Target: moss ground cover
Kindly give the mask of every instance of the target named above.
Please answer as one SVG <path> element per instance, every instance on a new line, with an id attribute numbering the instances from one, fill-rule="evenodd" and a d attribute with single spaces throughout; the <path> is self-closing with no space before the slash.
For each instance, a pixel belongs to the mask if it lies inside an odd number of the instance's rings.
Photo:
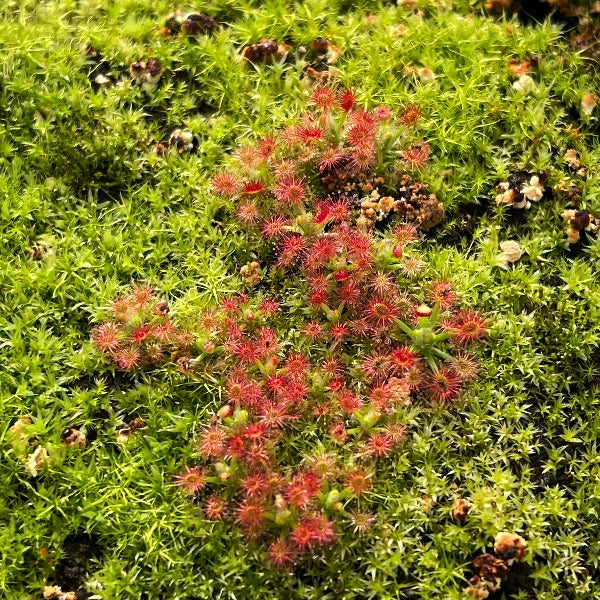
<path id="1" fill-rule="evenodd" d="M 596 215 L 600 215 L 597 8 L 594 3 L 430 2 L 201 2 L 180 8 L 168 1 L 7 1 L 0 8 L 0 187 L 2 242 L 0 337 L 0 484 L 0 591 L 10 599 L 51 597 L 150 598 L 458 598 L 474 598 L 600 598 L 598 451 L 600 292 Z M 353 91 L 355 108 L 382 119 L 378 133 L 359 115 L 338 130 L 341 152 L 317 139 L 318 154 L 287 152 L 299 171 L 269 170 L 253 163 L 258 141 L 279 134 L 288 143 L 308 145 L 323 122 L 301 116 L 316 111 L 314 90 Z M 211 428 L 233 438 L 265 418 L 266 401 L 246 407 L 232 400 L 231 372 L 246 360 L 248 377 L 269 383 L 269 408 L 274 408 L 281 384 L 296 404 L 268 418 L 290 420 L 266 445 L 269 455 L 251 463 L 206 443 Z M 403 199 L 401 177 L 406 173 L 445 206 L 442 220 L 427 228 L 402 210 L 383 211 L 382 198 Z M 391 376 L 406 383 L 412 359 L 424 365 L 412 387 L 388 396 Z M 290 375 L 290 354 L 309 358 L 304 392 Z M 279 478 L 248 514 L 249 490 L 267 484 L 266 462 Z M 464 345 L 466 311 L 487 334 L 470 350 Z M 336 455 L 335 473 L 313 482 L 316 460 Z M 331 441 L 334 425 L 351 431 L 345 446 Z M 281 239 L 264 226 L 275 216 L 285 220 Z M 276 340 L 280 347 L 257 356 L 256 340 Z M 348 277 L 369 302 L 351 304 Z M 370 196 L 373 174 L 387 178 L 379 196 Z M 369 239 L 367 268 L 355 255 L 365 237 Z M 373 359 L 375 352 L 397 360 L 392 372 Z M 356 186 L 324 204 L 315 201 L 348 185 Z M 305 244 L 298 255 L 289 255 L 293 239 Z M 185 19 L 189 12 L 206 13 L 214 19 Z M 325 246 L 335 238 L 335 261 Z M 121 322 L 113 339 L 107 323 Z M 327 115 L 325 91 L 317 102 Z"/>

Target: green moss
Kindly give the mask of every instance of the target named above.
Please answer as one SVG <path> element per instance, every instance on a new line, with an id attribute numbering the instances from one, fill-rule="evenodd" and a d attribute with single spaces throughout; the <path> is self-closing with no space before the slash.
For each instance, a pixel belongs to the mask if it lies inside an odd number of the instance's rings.
<path id="1" fill-rule="evenodd" d="M 7 599 L 41 598 L 42 586 L 53 583 L 66 536 L 79 532 L 92 533 L 102 550 L 88 562 L 86 588 L 102 598 L 332 598 L 461 598 L 476 554 L 490 549 L 498 530 L 519 531 L 528 541 L 526 576 L 505 588 L 505 598 L 600 598 L 598 410 L 600 283 L 596 266 L 600 245 L 594 239 L 584 248 L 569 249 L 560 215 L 565 203 L 549 194 L 520 216 L 494 204 L 495 186 L 518 168 L 547 170 L 550 187 L 568 172 L 562 158 L 567 147 L 578 149 L 590 175 L 579 179 L 583 207 L 600 213 L 598 107 L 590 118 L 579 113 L 582 95 L 600 89 L 597 67 L 570 48 L 559 26 L 548 22 L 527 26 L 469 12 L 471 3 L 424 3 L 426 18 L 388 3 L 311 0 L 297 3 L 222 0 L 196 4 L 227 24 L 216 35 L 192 41 L 155 35 L 174 5 L 165 1 L 6 1 L 0 8 L 0 211 L 2 226 L 0 285 L 0 521 L 0 590 Z M 418 104 L 424 115 L 414 135 L 429 140 L 434 154 L 421 176 L 447 207 L 447 221 L 429 234 L 423 246 L 433 273 L 455 280 L 463 302 L 489 313 L 493 324 L 480 379 L 457 405 L 443 409 L 421 406 L 408 411 L 411 439 L 382 479 L 378 529 L 312 558 L 291 574 L 274 572 L 261 563 L 261 553 L 225 525 L 210 523 L 171 486 L 172 477 L 192 456 L 190 439 L 218 403 L 208 385 L 160 372 L 132 378 L 115 377 L 88 344 L 91 323 L 102 315 L 110 299 L 133 281 L 151 282 L 173 300 L 173 312 L 186 319 L 240 286 L 236 273 L 252 247 L 230 221 L 230 206 L 208 194 L 208 180 L 236 144 L 289 122 L 305 103 L 307 84 L 300 64 L 249 67 L 238 58 L 241 45 L 267 37 L 307 46 L 319 34 L 330 38 L 346 52 L 338 65 L 341 81 L 369 106 Z M 51 452 L 51 466 L 35 480 L 24 470 L 23 457 L 7 442 L 7 427 L 24 414 L 32 417 L 32 435 Z M 166 66 L 163 78 L 152 93 L 129 85 L 128 63 L 154 55 Z M 90 83 L 81 45 L 89 43 L 102 52 L 116 86 L 100 90 Z M 532 93 L 514 91 L 507 60 L 541 56 Z M 151 149 L 180 127 L 194 132 L 195 152 L 158 158 Z M 61 431 L 75 425 L 98 433 L 84 451 L 66 451 L 61 444 Z M 143 417 L 148 428 L 123 448 L 115 443 L 114 429 L 131 415 Z M 517 239 L 527 253 L 505 270 L 496 264 L 500 241 Z M 476 508 L 462 527 L 451 519 L 450 506 L 454 496 L 470 497 Z M 437 78 L 425 84 L 402 74 L 411 65 L 431 67 Z M 28 249 L 40 240 L 51 249 L 41 261 L 28 258 Z M 403 35 L 391 29 L 400 23 L 408 27 Z M 377 22 L 366 24 L 365 15 L 378 14 Z"/>

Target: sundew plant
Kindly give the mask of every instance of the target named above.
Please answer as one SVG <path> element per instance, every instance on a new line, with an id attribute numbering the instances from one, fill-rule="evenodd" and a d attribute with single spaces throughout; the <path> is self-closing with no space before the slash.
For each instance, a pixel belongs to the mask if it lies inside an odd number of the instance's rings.
<path id="1" fill-rule="evenodd" d="M 600 6 L 592 1 L 401 0 L 394 2 L 208 0 L 189 4 L 140 0 L 7 0 L 0 8 L 0 187 L 3 261 L 0 324 L 0 484 L 0 595 L 11 600 L 208 599 L 600 599 L 600 508 L 598 438 L 600 301 L 598 226 L 600 222 L 599 73 Z"/>

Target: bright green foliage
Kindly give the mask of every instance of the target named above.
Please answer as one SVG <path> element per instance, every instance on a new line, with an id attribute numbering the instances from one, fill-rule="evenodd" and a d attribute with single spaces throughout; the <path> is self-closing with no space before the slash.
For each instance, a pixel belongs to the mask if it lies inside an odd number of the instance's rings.
<path id="1" fill-rule="evenodd" d="M 568 174 L 582 190 L 581 207 L 600 215 L 599 107 L 589 117 L 580 111 L 582 96 L 600 89 L 597 63 L 570 48 L 560 26 L 552 21 L 527 26 L 485 16 L 480 2 L 424 2 L 424 16 L 389 3 L 311 0 L 302 2 L 216 0 L 187 7 L 210 13 L 227 25 L 211 37 L 161 39 L 155 35 L 175 6 L 165 0 L 6 0 L 0 7 L 0 207 L 2 267 L 0 277 L 0 595 L 11 600 L 40 598 L 44 585 L 53 584 L 67 535 L 89 533 L 101 549 L 87 564 L 86 589 L 104 599 L 142 598 L 459 599 L 473 570 L 472 558 L 491 547 L 497 531 L 516 531 L 529 542 L 524 564 L 504 589 L 506 598 L 600 598 L 600 462 L 597 446 L 599 419 L 600 244 L 591 235 L 586 246 L 568 247 L 561 214 L 567 202 L 549 190 Z M 306 46 L 321 34 L 346 51 L 336 65 L 343 85 L 353 88 L 369 108 L 384 104 L 397 111 L 412 102 L 424 113 L 415 132 L 430 143 L 433 152 L 421 178 L 447 207 L 447 221 L 429 233 L 423 245 L 431 277 L 455 281 L 460 302 L 489 314 L 491 327 L 479 379 L 454 407 L 411 406 L 407 444 L 381 477 L 379 526 L 345 546 L 321 551 L 292 573 L 274 571 L 260 561 L 261 554 L 229 526 L 211 523 L 173 486 L 173 476 L 194 460 L 191 438 L 220 403 L 209 386 L 168 369 L 124 377 L 98 356 L 90 342 L 91 323 L 104 318 L 109 301 L 133 282 L 149 283 L 171 300 L 172 314 L 183 323 L 241 285 L 237 272 L 253 255 L 247 236 L 232 224 L 231 205 L 210 195 L 208 182 L 234 146 L 292 121 L 306 103 L 308 83 L 301 64 L 247 65 L 238 57 L 241 46 L 266 37 Z M 495 186 L 519 168 L 549 173 L 544 198 L 525 211 L 495 206 Z M 26 448 L 10 442 L 8 428 L 23 415 L 32 418 L 26 434 L 48 450 L 51 462 L 34 478 L 25 469 Z M 154 92 L 130 86 L 129 63 L 153 56 L 160 58 L 166 70 Z M 100 50 L 117 85 L 104 89 L 91 86 L 82 45 L 90 43 Z M 152 148 L 178 128 L 191 130 L 197 143 L 193 152 L 157 157 Z M 523 59 L 542 58 L 531 74 L 536 88 L 519 93 L 507 66 L 510 58 Z M 86 450 L 65 449 L 60 434 L 68 426 L 88 430 Z M 504 240 L 518 240 L 525 252 L 517 263 L 505 265 L 497 258 Z M 454 497 L 469 498 L 474 506 L 464 526 L 453 521 L 450 508 Z M 148 425 L 124 444 L 116 441 L 115 432 L 136 416 Z M 573 175 L 562 158 L 569 147 L 578 150 L 589 175 Z M 429 67 L 437 77 L 429 82 L 403 74 L 405 66 Z M 46 250 L 40 261 L 27 254 L 36 243 Z"/>

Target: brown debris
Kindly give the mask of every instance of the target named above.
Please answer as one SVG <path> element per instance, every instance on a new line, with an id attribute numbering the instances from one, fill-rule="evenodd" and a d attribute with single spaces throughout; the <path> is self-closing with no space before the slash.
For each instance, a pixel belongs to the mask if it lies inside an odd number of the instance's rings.
<path id="1" fill-rule="evenodd" d="M 163 316 L 166 316 L 169 312 L 170 308 L 169 306 L 169 302 L 166 300 L 161 300 L 155 304 L 154 309 L 155 314 Z"/>
<path id="2" fill-rule="evenodd" d="M 440 223 L 444 215 L 444 206 L 434 194 L 428 192 L 425 184 L 418 182 L 411 183 L 410 178 L 406 175 L 399 190 L 400 201 L 397 208 L 397 212 L 403 216 L 406 222 L 411 223 L 423 231 L 428 231 Z"/>
<path id="3" fill-rule="evenodd" d="M 582 231 L 590 233 L 597 233 L 600 225 L 600 218 L 592 214 L 585 210 L 578 210 L 568 209 L 562 212 L 562 217 L 568 224 L 567 233 L 567 238 L 570 244 L 574 244 L 580 241 Z"/>
<path id="4" fill-rule="evenodd" d="M 110 63 L 104 59 L 101 53 L 90 43 L 80 48 L 85 56 L 86 66 L 88 73 L 88 79 L 95 89 L 112 87 L 113 83 L 112 69 Z"/>
<path id="5" fill-rule="evenodd" d="M 148 425 L 139 417 L 135 418 L 129 422 L 128 426 L 131 431 L 135 431 L 139 429 L 145 428 Z"/>
<path id="6" fill-rule="evenodd" d="M 94 83 L 100 87 L 107 88 L 112 86 L 113 84 L 112 80 L 104 74 L 100 73 L 101 74 L 96 75 L 94 79 Z"/>
<path id="7" fill-rule="evenodd" d="M 428 231 L 440 223 L 444 216 L 444 206 L 435 195 L 429 192 L 424 184 L 420 182 L 412 182 L 408 174 L 404 175 L 396 189 L 386 189 L 386 180 L 382 177 L 377 177 L 361 173 L 357 174 L 348 169 L 338 168 L 333 171 L 324 173 L 321 177 L 321 181 L 328 193 L 345 197 L 361 211 L 356 224 L 360 229 L 369 230 L 373 228 L 377 222 L 381 221 L 395 214 L 402 216 L 405 222 L 412 224 L 422 231 Z"/>
<path id="8" fill-rule="evenodd" d="M 313 56 L 309 58 L 310 62 L 305 69 L 305 73 L 308 78 L 314 81 L 322 83 L 340 75 L 342 71 L 332 66 L 345 54 L 342 50 L 325 37 L 319 36 L 311 43 L 310 52 Z"/>
<path id="9" fill-rule="evenodd" d="M 515 9 L 513 0 L 486 0 L 484 6 L 485 10 L 491 13 L 496 14 L 501 14 L 511 9 Z"/>
<path id="10" fill-rule="evenodd" d="M 600 50 L 600 45 L 598 41 L 600 38 L 600 27 L 579 33 L 577 33 L 571 36 L 569 44 L 572 49 L 580 52 L 585 56 L 593 60 L 597 60 Z"/>
<path id="11" fill-rule="evenodd" d="M 523 538 L 516 534 L 508 532 L 500 532 L 496 535 L 494 549 L 495 553 L 510 566 L 516 561 L 520 561 L 523 558 L 527 544 Z"/>
<path id="12" fill-rule="evenodd" d="M 179 13 L 168 17 L 164 25 L 159 31 L 159 35 L 166 37 L 170 37 L 184 34 L 190 36 L 194 36 L 202 34 L 209 34 L 218 29 L 219 25 L 215 19 L 209 15 L 204 13 L 195 13 L 183 14 Z"/>
<path id="13" fill-rule="evenodd" d="M 485 599 L 493 592 L 499 590 L 504 576 L 508 573 L 508 565 L 501 559 L 491 554 L 485 553 L 475 558 L 473 562 L 476 569 L 478 569 L 478 574 L 469 579 L 469 586 L 466 590 L 466 594 L 471 597 Z"/>
<path id="14" fill-rule="evenodd" d="M 577 175 L 584 177 L 588 175 L 588 168 L 582 165 L 579 153 L 573 148 L 569 148 L 565 153 L 564 158 L 564 162 L 567 164 L 569 168 L 577 173 Z"/>
<path id="15" fill-rule="evenodd" d="M 544 186 L 546 178 L 545 173 L 540 172 L 536 173 L 532 173 L 523 170 L 514 172 L 509 178 L 508 181 L 500 183 L 496 188 L 498 193 L 495 200 L 498 205 L 504 204 L 519 209 L 526 209 L 530 208 L 532 202 L 538 202 L 542 197 L 545 190 Z"/>
<path id="16" fill-rule="evenodd" d="M 99 57 L 99 53 L 97 49 L 91 44 L 87 44 L 83 45 L 80 49 L 85 54 L 88 59 L 96 59 Z"/>
<path id="17" fill-rule="evenodd" d="M 43 593 L 44 600 L 77 600 L 77 593 L 72 591 L 68 592 L 63 592 L 60 586 L 45 586 Z"/>
<path id="18" fill-rule="evenodd" d="M 361 214 L 357 223 L 361 228 L 368 230 L 372 228 L 376 222 L 383 219 L 393 212 L 398 213 L 404 217 L 405 221 L 413 224 L 423 231 L 427 231 L 440 223 L 444 215 L 444 206 L 434 194 L 429 194 L 423 191 L 425 188 L 424 184 L 417 183 L 409 185 L 411 194 L 407 199 L 388 196 L 380 198 L 375 190 L 368 199 L 361 202 Z"/>
<path id="19" fill-rule="evenodd" d="M 147 60 L 146 66 L 145 77 L 147 82 L 151 84 L 156 84 L 161 77 L 164 71 L 161 63 L 159 59 L 155 58 L 151 58 Z"/>
<path id="20" fill-rule="evenodd" d="M 576 3 L 571 0 L 546 0 L 549 5 L 556 7 L 559 11 L 567 16 L 575 17 L 582 15 L 582 7 L 576 5 Z"/>
<path id="21" fill-rule="evenodd" d="M 160 60 L 156 58 L 151 58 L 146 61 L 138 60 L 130 65 L 130 73 L 133 79 L 137 83 L 145 83 L 151 85 L 156 85 L 160 79 L 164 71 Z"/>
<path id="22" fill-rule="evenodd" d="M 587 93 L 582 97 L 581 104 L 581 109 L 583 113 L 587 115 L 591 115 L 595 108 L 597 104 L 598 98 L 594 93 Z"/>
<path id="23" fill-rule="evenodd" d="M 241 55 L 247 62 L 255 64 L 259 63 L 270 64 L 277 60 L 281 60 L 287 55 L 291 48 L 288 44 L 283 43 L 279 43 L 271 39 L 263 38 L 257 43 L 244 46 L 241 51 Z"/>
<path id="24" fill-rule="evenodd" d="M 253 287 L 259 284 L 262 278 L 263 272 L 260 265 L 257 261 L 252 261 L 241 267 L 240 274 L 245 284 L 249 286 Z"/>
<path id="25" fill-rule="evenodd" d="M 133 79 L 137 81 L 141 79 L 146 67 L 146 63 L 142 60 L 138 60 L 131 63 L 129 70 L 131 75 Z"/>
<path id="26" fill-rule="evenodd" d="M 497 255 L 497 259 L 502 266 L 506 266 L 510 263 L 513 263 L 519 260 L 523 256 L 523 251 L 519 243 L 513 240 L 508 240 L 500 243 L 501 253 Z"/>
<path id="27" fill-rule="evenodd" d="M 158 143 L 154 145 L 153 150 L 155 154 L 159 157 L 165 157 L 168 152 L 168 147 L 161 143 Z"/>
<path id="28" fill-rule="evenodd" d="M 127 424 L 120 428 L 116 433 L 116 441 L 120 443 L 126 443 L 131 437 L 134 432 L 141 429 L 145 428 L 147 425 L 140 417 L 136 417 Z"/>
<path id="29" fill-rule="evenodd" d="M 476 557 L 473 562 L 474 566 L 479 572 L 469 579 L 469 586 L 465 591 L 468 596 L 480 599 L 487 599 L 490 594 L 499 590 L 503 580 L 507 575 L 511 566 L 514 562 L 522 560 L 527 544 L 521 536 L 508 532 L 499 532 L 495 537 L 494 553 L 484 553 Z"/>
<path id="30" fill-rule="evenodd" d="M 38 475 L 39 470 L 47 465 L 49 458 L 48 452 L 43 446 L 39 445 L 27 458 L 25 463 L 25 467 L 29 474 L 35 477 Z"/>
<path id="31" fill-rule="evenodd" d="M 452 508 L 452 515 L 455 520 L 463 524 L 467 519 L 472 506 L 471 502 L 465 499 L 461 498 L 457 498 L 453 501 Z"/>
<path id="32" fill-rule="evenodd" d="M 525 60 L 520 62 L 516 58 L 511 58 L 509 61 L 508 67 L 512 75 L 519 77 L 520 76 L 530 73 L 532 69 L 532 65 L 530 61 Z"/>
<path id="33" fill-rule="evenodd" d="M 473 564 L 479 571 L 479 577 L 488 581 L 496 581 L 505 576 L 508 572 L 508 564 L 502 559 L 492 554 L 484 553 L 474 559 Z"/>
<path id="34" fill-rule="evenodd" d="M 85 449 L 87 441 L 85 434 L 79 430 L 75 428 L 69 428 L 64 431 L 62 435 L 63 443 L 68 447 L 80 449 Z"/>
<path id="35" fill-rule="evenodd" d="M 193 135 L 190 131 L 178 129 L 173 131 L 169 139 L 169 146 L 176 149 L 179 154 L 189 151 L 193 149 Z"/>
<path id="36" fill-rule="evenodd" d="M 425 197 L 421 195 L 414 196 L 414 199 L 418 201 L 419 205 L 414 222 L 422 231 L 427 231 L 431 229 L 441 222 L 444 216 L 445 209 L 443 205 L 434 194 L 430 194 Z"/>
<path id="37" fill-rule="evenodd" d="M 181 23 L 181 29 L 186 35 L 191 36 L 210 33 L 214 32 L 219 26 L 214 18 L 204 13 L 193 13 L 187 15 Z"/>
<path id="38" fill-rule="evenodd" d="M 405 9 L 410 10 L 418 10 L 418 1 L 416 0 L 398 0 L 398 5 Z"/>
<path id="39" fill-rule="evenodd" d="M 330 67 L 325 70 L 318 70 L 310 65 L 308 65 L 305 70 L 305 74 L 312 80 L 321 83 L 325 83 L 330 80 L 340 76 L 341 72 L 338 68 Z"/>
<path id="40" fill-rule="evenodd" d="M 570 148 L 565 152 L 564 160 L 571 169 L 576 170 L 580 168 L 581 164 L 579 155 L 576 149 Z"/>
<path id="41" fill-rule="evenodd" d="M 329 47 L 329 41 L 327 38 L 319 36 L 319 37 L 315 38 L 311 44 L 311 51 L 318 53 L 326 53 Z"/>
<path id="42" fill-rule="evenodd" d="M 426 67 L 420 67 L 409 65 L 404 67 L 403 72 L 404 76 L 414 76 L 419 78 L 423 82 L 433 81 L 436 77 L 434 72 L 430 68 Z"/>
<path id="43" fill-rule="evenodd" d="M 381 220 L 392 212 L 397 210 L 398 205 L 398 201 L 390 196 L 385 196 L 381 199 L 377 190 L 373 190 L 370 196 L 361 202 L 361 214 L 356 224 L 362 229 L 369 230 L 375 225 L 376 221 Z"/>
<path id="44" fill-rule="evenodd" d="M 50 249 L 48 245 L 42 242 L 38 242 L 31 247 L 28 251 L 27 255 L 30 260 L 41 260 L 49 253 Z"/>

